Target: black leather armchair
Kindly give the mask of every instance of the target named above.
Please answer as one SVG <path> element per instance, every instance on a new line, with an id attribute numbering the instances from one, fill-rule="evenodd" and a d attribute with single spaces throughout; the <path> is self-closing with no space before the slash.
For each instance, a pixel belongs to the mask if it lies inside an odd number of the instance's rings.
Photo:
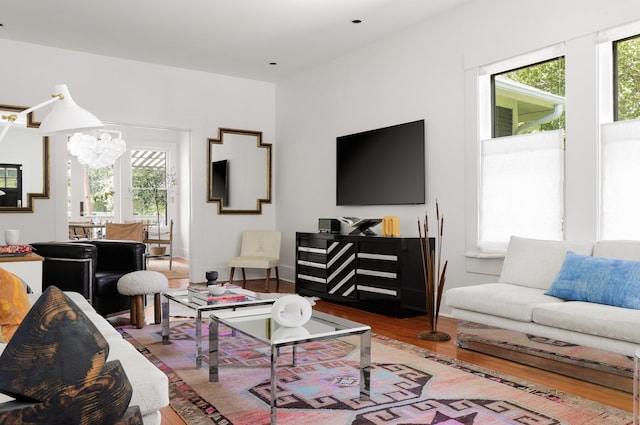
<path id="1" fill-rule="evenodd" d="M 143 243 L 128 241 L 100 240 L 83 240 L 81 241 L 55 242 L 39 242 L 30 244 L 35 252 L 44 258 L 42 287 L 44 291 L 49 286 L 54 285 L 63 290 L 82 293 L 91 303 L 97 312 L 103 316 L 130 309 L 129 297 L 120 295 L 117 290 L 117 282 L 123 275 L 133 271 L 146 269 L 144 256 L 146 247 Z"/>

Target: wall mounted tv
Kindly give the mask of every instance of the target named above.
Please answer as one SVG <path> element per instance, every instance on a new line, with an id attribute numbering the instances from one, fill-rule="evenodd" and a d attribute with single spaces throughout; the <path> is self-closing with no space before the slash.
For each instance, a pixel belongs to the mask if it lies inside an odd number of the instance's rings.
<path id="1" fill-rule="evenodd" d="M 424 120 L 411 122 L 349 135 L 337 137 L 337 188 L 336 205 L 380 205 L 425 204 L 425 139 Z"/>

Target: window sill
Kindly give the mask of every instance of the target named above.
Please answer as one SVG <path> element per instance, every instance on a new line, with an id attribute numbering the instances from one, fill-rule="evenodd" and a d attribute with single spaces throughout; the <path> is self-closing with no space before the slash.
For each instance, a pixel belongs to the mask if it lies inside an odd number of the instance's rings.
<path id="1" fill-rule="evenodd" d="M 475 251 L 465 252 L 465 257 L 469 258 L 482 259 L 504 259 L 505 255 L 505 252 L 485 252 Z"/>
<path id="2" fill-rule="evenodd" d="M 505 254 L 504 252 L 490 252 L 470 251 L 465 253 L 466 260 L 465 263 L 465 270 L 469 273 L 473 273 L 498 276 L 500 275 Z"/>

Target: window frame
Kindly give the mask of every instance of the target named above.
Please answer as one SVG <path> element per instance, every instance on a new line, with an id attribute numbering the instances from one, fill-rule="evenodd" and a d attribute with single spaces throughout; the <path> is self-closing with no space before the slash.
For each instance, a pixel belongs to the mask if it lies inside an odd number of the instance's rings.
<path id="1" fill-rule="evenodd" d="M 467 256 L 474 256 L 482 257 L 486 256 L 503 255 L 506 250 L 506 241 L 502 244 L 481 244 L 481 236 L 484 232 L 481 227 L 482 183 L 482 151 L 481 144 L 486 140 L 495 138 L 495 130 L 496 94 L 495 76 L 552 61 L 562 58 L 566 67 L 566 55 L 562 44 L 520 56 L 479 68 L 475 76 L 477 87 L 477 115 L 478 119 L 477 136 L 475 143 L 476 183 L 473 245 L 470 244 L 470 237 L 468 237 L 468 251 Z M 564 182 L 566 172 L 564 166 L 561 171 L 562 197 L 560 204 L 556 206 L 562 210 L 562 216 L 560 224 L 562 237 L 564 239 L 566 214 L 565 208 L 566 190 Z M 566 123 L 562 129 L 566 139 Z M 565 69 L 565 91 L 566 87 L 566 68 Z M 563 143 L 563 156 L 566 147 Z"/>

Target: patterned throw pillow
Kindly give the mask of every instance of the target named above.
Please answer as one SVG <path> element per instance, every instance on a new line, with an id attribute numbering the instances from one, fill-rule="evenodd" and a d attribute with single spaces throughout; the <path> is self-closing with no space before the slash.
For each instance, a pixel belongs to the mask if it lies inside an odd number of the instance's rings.
<path id="1" fill-rule="evenodd" d="M 11 338 L 27 313 L 30 309 L 30 305 L 25 286 L 22 280 L 12 273 L 0 267 L 0 336 L 3 342 L 8 342 Z"/>

